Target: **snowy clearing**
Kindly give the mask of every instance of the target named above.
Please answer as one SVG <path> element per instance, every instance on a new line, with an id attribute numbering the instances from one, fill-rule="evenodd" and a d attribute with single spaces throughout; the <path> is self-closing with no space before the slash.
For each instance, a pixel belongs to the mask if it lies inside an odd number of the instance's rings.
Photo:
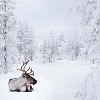
<path id="1" fill-rule="evenodd" d="M 20 72 L 16 70 L 17 68 L 16 66 L 18 66 L 19 67 L 21 65 L 17 65 L 16 64 L 15 68 L 14 70 L 6 75 L 0 75 L 1 82 L 0 85 L 0 90 L 1 88 L 0 95 L 0 100 L 28 100 L 26 99 L 33 100 L 75 100 L 75 94 L 79 88 L 79 87 L 83 81 L 85 76 L 89 73 L 90 69 L 90 66 L 87 64 L 81 61 L 59 61 L 58 63 L 52 64 L 38 64 L 31 62 L 29 64 L 30 67 L 33 67 L 35 73 L 35 77 L 38 81 L 38 83 L 34 86 L 33 87 L 35 91 L 31 92 L 32 93 L 18 92 L 10 92 L 8 88 L 8 81 L 10 78 L 19 77 L 21 73 Z"/>

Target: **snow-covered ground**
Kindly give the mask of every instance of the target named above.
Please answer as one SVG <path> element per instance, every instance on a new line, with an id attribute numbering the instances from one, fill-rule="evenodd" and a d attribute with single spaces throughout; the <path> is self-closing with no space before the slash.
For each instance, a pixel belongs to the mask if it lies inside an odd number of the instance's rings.
<path id="1" fill-rule="evenodd" d="M 90 66 L 84 62 L 80 61 L 59 61 L 59 62 L 52 64 L 38 64 L 31 62 L 30 61 L 29 66 L 33 68 L 35 73 L 34 79 L 35 77 L 38 81 L 38 82 L 34 87 L 34 89 L 35 91 L 28 93 L 30 92 L 24 93 L 26 92 L 10 92 L 8 88 L 8 81 L 10 78 L 19 77 L 21 73 L 22 72 L 17 71 L 16 68 L 21 66 L 19 65 L 15 65 L 13 72 L 11 72 L 6 75 L 3 75 L 5 74 L 0 75 L 0 100 L 34 100 L 75 100 L 75 94 L 78 90 L 80 86 L 83 81 L 85 76 L 90 72 Z"/>

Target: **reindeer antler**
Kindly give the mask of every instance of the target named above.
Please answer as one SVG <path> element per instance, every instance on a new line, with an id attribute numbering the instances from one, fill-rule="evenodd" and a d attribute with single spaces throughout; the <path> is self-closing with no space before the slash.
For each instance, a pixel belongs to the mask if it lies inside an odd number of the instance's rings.
<path id="1" fill-rule="evenodd" d="M 26 74 L 33 75 L 34 77 L 34 71 L 31 69 L 33 68 L 31 68 L 29 73 Z M 29 68 L 30 68 L 30 67 L 29 66 Z"/>
<path id="2" fill-rule="evenodd" d="M 21 71 L 22 71 L 22 72 L 27 74 L 32 75 L 34 76 L 34 72 L 31 67 L 31 70 L 30 67 L 26 70 L 25 70 L 27 63 L 28 65 L 29 60 L 26 62 L 27 61 L 23 62 L 22 60 L 23 63 L 21 67 L 21 69 L 16 69 Z M 28 71 L 29 71 L 29 72 L 28 73 Z"/>
<path id="3" fill-rule="evenodd" d="M 25 68 L 29 61 L 30 60 L 26 61 L 25 59 L 25 63 L 23 60 L 22 63 L 23 63 L 21 67 L 21 69 L 16 69 L 24 72 L 25 72 Z"/>

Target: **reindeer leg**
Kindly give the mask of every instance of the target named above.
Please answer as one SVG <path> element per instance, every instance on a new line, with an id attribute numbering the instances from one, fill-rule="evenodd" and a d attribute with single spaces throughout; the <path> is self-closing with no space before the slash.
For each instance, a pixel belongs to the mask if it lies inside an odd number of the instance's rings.
<path id="1" fill-rule="evenodd" d="M 21 92 L 20 89 L 15 90 L 18 92 Z"/>
<path id="2" fill-rule="evenodd" d="M 32 92 L 34 90 L 30 84 L 26 86 L 26 92 Z"/>
<path id="3" fill-rule="evenodd" d="M 14 92 L 16 90 L 11 90 L 9 91 Z"/>
<path id="4" fill-rule="evenodd" d="M 30 90 L 31 92 L 35 90 L 33 88 L 30 84 Z"/>
<path id="5" fill-rule="evenodd" d="M 26 92 L 30 92 L 30 85 L 27 85 L 26 88 Z"/>

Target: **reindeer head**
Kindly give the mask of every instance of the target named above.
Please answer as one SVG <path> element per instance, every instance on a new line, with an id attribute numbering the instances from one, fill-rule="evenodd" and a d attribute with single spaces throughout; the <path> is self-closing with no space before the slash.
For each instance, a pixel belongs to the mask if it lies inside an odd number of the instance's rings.
<path id="1" fill-rule="evenodd" d="M 21 65 L 21 69 L 16 69 L 22 71 L 22 76 L 21 77 L 26 80 L 26 84 L 31 84 L 35 85 L 37 82 L 38 81 L 31 76 L 33 75 L 34 77 L 34 70 L 33 72 L 32 68 L 28 67 L 30 68 L 26 69 L 26 65 L 28 64 L 29 60 L 27 62 L 23 62 L 22 67 Z"/>

